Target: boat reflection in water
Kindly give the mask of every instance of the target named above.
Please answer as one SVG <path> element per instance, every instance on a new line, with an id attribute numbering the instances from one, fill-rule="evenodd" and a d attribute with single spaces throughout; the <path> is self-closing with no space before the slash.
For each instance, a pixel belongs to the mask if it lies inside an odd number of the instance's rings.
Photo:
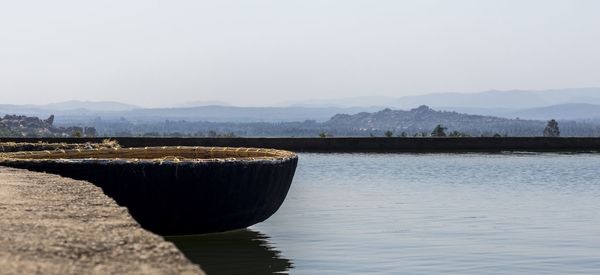
<path id="1" fill-rule="evenodd" d="M 168 236 L 164 238 L 169 241 L 173 242 L 191 261 L 200 265 L 203 270 L 210 274 L 287 274 L 293 267 L 291 260 L 284 258 L 269 240 L 270 237 L 260 232 L 249 229 L 244 229 L 222 233 L 218 233 L 198 235 L 174 236 Z"/>

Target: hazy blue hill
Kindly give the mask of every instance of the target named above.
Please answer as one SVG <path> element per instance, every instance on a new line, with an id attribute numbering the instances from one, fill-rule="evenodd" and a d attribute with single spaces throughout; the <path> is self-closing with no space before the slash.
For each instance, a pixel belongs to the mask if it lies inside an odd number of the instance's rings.
<path id="1" fill-rule="evenodd" d="M 508 118 L 515 118 L 541 120 L 557 119 L 562 120 L 583 120 L 587 121 L 600 119 L 600 105 L 584 103 L 568 103 L 564 104 L 560 104 L 542 107 L 522 109 L 496 108 L 481 108 L 459 107 L 436 107 L 436 109 L 456 112 Z"/>
<path id="2" fill-rule="evenodd" d="M 512 116 L 513 113 L 523 109 L 501 108 L 488 108 L 466 107 L 433 107 L 437 110 L 443 111 L 447 111 L 471 114 L 489 116 L 493 116 L 507 118 L 516 118 Z"/>
<path id="3" fill-rule="evenodd" d="M 362 96 L 360 97 L 336 98 L 329 99 L 315 100 L 308 100 L 292 102 L 287 103 L 286 105 L 290 105 L 292 107 L 335 107 L 339 108 L 362 107 L 377 107 L 384 108 L 389 106 L 391 101 L 392 102 L 398 99 L 394 97 L 384 96 Z"/>
<path id="4" fill-rule="evenodd" d="M 567 104 L 563 104 L 522 110 L 515 111 L 508 114 L 512 117 L 517 117 L 529 119 L 537 119 L 546 120 L 554 118 L 559 119 L 579 120 L 600 118 L 600 105 L 583 103 L 571 103 Z"/>
<path id="5" fill-rule="evenodd" d="M 401 108 L 407 108 L 421 104 L 432 106 L 470 107 L 483 108 L 527 108 L 535 106 L 544 106 L 548 104 L 548 100 L 534 92 L 513 90 L 515 91 L 489 91 L 469 94 L 463 93 L 441 93 L 425 95 L 401 97 L 391 104 L 396 107 Z"/>
<path id="6" fill-rule="evenodd" d="M 32 105 L 22 105 L 4 104 L 0 104 L 0 116 L 3 116 L 9 114 L 15 114 L 33 116 L 40 116 L 44 117 L 48 116 L 46 111 L 43 110 L 39 107 Z"/>
<path id="7" fill-rule="evenodd" d="M 56 115 L 58 123 L 73 122 L 83 122 L 98 118 L 109 120 L 117 120 L 123 118 L 131 120 L 150 122 L 169 120 L 207 121 L 214 122 L 282 122 L 312 120 L 321 121 L 327 120 L 337 113 L 355 113 L 363 111 L 374 111 L 382 108 L 374 107 L 341 108 L 337 107 L 248 107 L 220 106 L 214 105 L 208 106 L 170 108 L 138 108 L 132 105 L 114 102 L 91 102 L 72 101 L 38 106 L 34 105 L 0 105 L 0 115 L 11 114 L 19 114 L 33 116 L 46 117 L 52 114 Z"/>
<path id="8" fill-rule="evenodd" d="M 26 105 L 0 104 L 0 115 L 9 115 L 14 114 L 31 116 L 46 117 L 53 114 L 57 115 L 57 121 L 60 121 L 67 117 L 72 120 L 85 119 L 89 116 L 116 117 L 127 111 L 137 108 L 136 106 L 128 104 L 116 102 L 98 102 L 76 101 L 68 101 L 64 102 L 42 105 Z"/>
<path id="9" fill-rule="evenodd" d="M 461 107 L 484 108 L 500 108 L 523 109 L 570 103 L 583 103 L 600 104 L 600 88 L 575 88 L 571 89 L 541 90 L 539 91 L 523 90 L 498 91 L 496 90 L 470 94 L 458 93 L 445 93 L 406 97 L 399 98 L 396 103 L 396 106 L 403 107 L 417 106 L 419 104 L 425 104 L 431 106 L 446 106 Z"/>
<path id="10" fill-rule="evenodd" d="M 187 108 L 192 107 L 211 106 L 232 106 L 232 105 L 226 102 L 222 101 L 190 101 L 171 107 L 178 108 Z"/>
<path id="11" fill-rule="evenodd" d="M 348 133 L 359 133 L 363 132 L 381 133 L 388 130 L 394 131 L 396 134 L 404 132 L 408 134 L 415 133 L 430 133 L 435 126 L 440 124 L 448 128 L 447 132 L 456 131 L 463 132 L 473 136 L 483 135 L 488 136 L 498 133 L 502 135 L 515 136 L 541 136 L 547 120 L 513 119 L 491 116 L 467 114 L 450 111 L 438 111 L 425 106 L 421 106 L 407 111 L 387 109 L 372 113 L 364 112 L 352 115 L 346 114 L 339 114 L 322 124 L 330 129 L 341 129 Z M 558 120 L 563 136 L 600 136 L 600 127 L 591 121 L 585 122 L 580 122 L 565 120 Z"/>
<path id="12" fill-rule="evenodd" d="M 85 101 L 71 100 L 73 101 L 68 101 L 48 104 L 39 106 L 40 109 L 55 110 L 73 110 L 80 109 L 94 111 L 123 111 L 135 109 L 140 107 L 134 105 L 111 101 Z"/>
<path id="13" fill-rule="evenodd" d="M 410 132 L 430 132 L 436 125 L 441 124 L 451 130 L 455 130 L 463 132 L 474 133 L 492 132 L 505 133 L 516 135 L 523 129 L 543 129 L 545 123 L 541 121 L 508 119 L 504 118 L 490 116 L 474 115 L 445 111 L 437 111 L 425 106 L 421 106 L 407 111 L 399 110 L 386 109 L 373 113 L 362 112 L 354 115 L 340 114 L 333 117 L 328 121 L 325 124 L 333 128 L 350 128 L 360 130 L 370 130 L 374 131 L 393 130 L 397 132 L 403 131 Z"/>
<path id="14" fill-rule="evenodd" d="M 373 111 L 379 108 L 358 107 L 354 108 L 320 107 L 306 108 L 308 107 L 245 107 L 223 106 L 200 106 L 199 107 L 175 108 L 138 109 L 123 113 L 122 116 L 140 120 L 149 120 L 164 119 L 198 121 L 223 122 L 282 122 L 312 120 L 320 121 L 324 121 L 339 113 L 354 113 L 364 111 Z"/>
<path id="15" fill-rule="evenodd" d="M 336 106 L 340 107 L 359 106 L 381 106 L 393 108 L 405 109 L 414 108 L 415 106 L 424 105 L 432 106 L 439 109 L 450 109 L 455 108 L 464 110 L 468 108 L 493 109 L 508 109 L 512 110 L 533 108 L 554 105 L 570 103 L 579 103 L 600 104 L 600 88 L 570 88 L 568 89 L 540 90 L 493 90 L 476 93 L 435 93 L 423 95 L 396 97 L 361 97 L 304 101 L 296 103 L 306 107 L 313 106 Z"/>

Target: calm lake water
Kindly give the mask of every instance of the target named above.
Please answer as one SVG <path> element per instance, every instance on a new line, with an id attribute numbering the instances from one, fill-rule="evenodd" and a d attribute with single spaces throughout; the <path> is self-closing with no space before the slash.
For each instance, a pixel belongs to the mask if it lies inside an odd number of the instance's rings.
<path id="1" fill-rule="evenodd" d="M 245 230 L 227 233 L 169 238 L 192 260 L 199 263 L 210 274 L 267 274 L 274 273 L 309 274 L 600 274 L 600 154 L 510 154 L 301 154 L 298 169 L 292 187 L 282 208 L 269 220 Z"/>

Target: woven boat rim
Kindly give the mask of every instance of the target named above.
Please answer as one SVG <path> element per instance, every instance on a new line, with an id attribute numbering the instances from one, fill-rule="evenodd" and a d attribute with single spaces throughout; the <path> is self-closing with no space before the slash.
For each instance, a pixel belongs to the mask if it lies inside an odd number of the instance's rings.
<path id="1" fill-rule="evenodd" d="M 216 147 L 194 146 L 162 146 L 160 147 L 143 147 L 121 148 L 104 148 L 82 149 L 31 151 L 0 153 L 0 162 L 95 162 L 142 163 L 198 163 L 207 162 L 268 161 L 286 160 L 298 157 L 295 153 L 285 150 L 261 148 L 243 147 Z M 142 153 L 147 150 L 149 154 L 156 154 L 158 150 L 183 151 L 187 150 L 200 151 L 211 154 L 226 153 L 235 154 L 231 157 L 186 158 L 174 155 L 166 155 L 162 157 L 151 158 L 135 157 L 116 157 L 112 158 L 100 157 L 77 157 L 77 155 L 87 155 L 97 153 L 110 154 L 111 152 L 128 153 Z M 262 156 L 248 156 L 252 154 L 262 154 Z M 55 155 L 69 155 L 62 158 Z M 44 158 L 44 155 L 54 156 L 50 158 Z"/>

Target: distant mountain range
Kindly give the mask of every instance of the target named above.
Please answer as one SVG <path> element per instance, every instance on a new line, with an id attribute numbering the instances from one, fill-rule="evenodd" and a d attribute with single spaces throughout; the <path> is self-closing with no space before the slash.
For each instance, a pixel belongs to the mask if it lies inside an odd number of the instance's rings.
<path id="1" fill-rule="evenodd" d="M 517 118 L 543 120 L 555 119 L 566 120 L 600 120 L 600 105 L 583 103 L 567 103 L 535 108 L 523 109 L 489 108 L 490 109 L 482 108 L 454 107 L 438 107 L 439 110 L 454 111 L 464 113 L 484 115 L 494 116 L 508 118 Z"/>
<path id="2" fill-rule="evenodd" d="M 175 108 L 131 108 L 123 110 L 116 109 L 130 106 L 125 104 L 121 105 L 109 106 L 108 110 L 89 109 L 75 105 L 63 104 L 53 106 L 13 105 L 0 105 L 0 115 L 11 114 L 44 117 L 55 114 L 57 124 L 74 123 L 84 123 L 88 121 L 99 119 L 106 120 L 129 120 L 143 122 L 153 122 L 169 120 L 203 121 L 216 122 L 268 122 L 272 123 L 311 120 L 324 121 L 339 113 L 354 113 L 366 111 L 375 111 L 381 108 L 371 107 L 339 108 L 335 107 L 310 108 L 306 107 L 252 107 L 214 106 L 183 107 Z M 71 109 L 62 109 L 54 106 L 73 106 Z M 102 106 L 98 104 L 93 106 Z"/>
<path id="3" fill-rule="evenodd" d="M 511 90 L 505 91 L 493 90 L 476 93 L 435 93 L 423 95 L 395 97 L 382 97 L 375 96 L 303 101 L 289 103 L 294 106 L 315 107 L 329 106 L 327 107 L 356 107 L 375 106 L 399 109 L 408 109 L 423 105 L 433 106 L 435 108 L 460 108 L 505 109 L 526 109 L 570 103 L 584 103 L 600 105 L 600 88 L 570 88 L 568 89 L 538 90 Z"/>
<path id="4" fill-rule="evenodd" d="M 505 135 L 510 136 L 538 136 L 542 135 L 547 122 L 542 120 L 509 119 L 491 116 L 475 115 L 454 112 L 434 110 L 426 106 L 421 106 L 407 111 L 387 109 L 374 112 L 360 112 L 356 114 L 337 114 L 327 121 L 321 122 L 312 121 L 268 123 L 264 122 L 219 122 L 172 120 L 154 121 L 139 121 L 119 120 L 115 121 L 95 120 L 91 121 L 89 125 L 95 127 L 102 136 L 216 136 L 220 135 L 249 137 L 256 136 L 268 137 L 273 136 L 285 137 L 294 136 L 298 137 L 303 136 L 315 137 L 324 134 L 328 136 L 383 136 L 386 131 L 392 131 L 392 135 L 409 136 L 428 136 L 438 123 L 448 128 L 447 134 L 456 131 L 456 135 L 483 136 Z M 600 125 L 586 122 L 564 121 L 559 121 L 559 126 L 564 136 L 600 136 Z"/>
<path id="5" fill-rule="evenodd" d="M 68 110 L 76 110 L 81 109 L 91 111 L 123 111 L 132 110 L 140 107 L 134 105 L 111 101 L 80 101 L 74 100 L 72 101 L 68 101 L 36 106 L 42 109 L 57 110 L 65 111 Z"/>
<path id="6" fill-rule="evenodd" d="M 557 105 L 520 110 L 512 112 L 503 116 L 517 117 L 531 119 L 541 119 L 545 120 L 553 118 L 564 120 L 575 120 L 600 119 L 600 105 L 583 103 L 568 103 Z"/>
<path id="7" fill-rule="evenodd" d="M 361 112 L 374 112 L 385 108 L 409 110 L 421 105 L 428 105 L 437 110 L 454 111 L 461 113 L 509 118 L 544 120 L 550 119 L 600 121 L 600 88 L 582 88 L 539 91 L 514 90 L 510 91 L 489 91 L 470 94 L 446 93 L 401 97 L 365 97 L 297 102 L 287 107 L 245 107 L 223 106 L 227 103 L 217 102 L 193 102 L 170 108 L 141 108 L 134 105 L 116 102 L 71 101 L 44 105 L 0 105 L 0 115 L 11 114 L 45 117 L 55 113 L 57 123 L 81 123 L 95 119 L 112 120 L 124 119 L 145 122 L 173 120 L 221 122 L 283 122 L 313 120 L 320 122 L 326 121 L 336 114 L 355 114 Z M 210 103 L 215 103 L 223 105 L 195 106 Z"/>
<path id="8" fill-rule="evenodd" d="M 382 110 L 363 111 L 359 108 L 339 108 L 329 107 L 315 108 L 299 107 L 277 108 L 248 108 L 217 106 L 210 106 L 186 108 L 136 109 L 124 111 L 86 111 L 82 109 L 59 111 L 65 114 L 71 113 L 72 117 L 64 115 L 62 123 L 57 122 L 58 127 L 70 127 L 67 129 L 84 129 L 90 127 L 95 128 L 100 136 L 216 136 L 220 135 L 235 136 L 317 136 L 323 133 L 335 136 L 381 136 L 387 131 L 392 131 L 396 135 L 408 136 L 429 134 L 439 123 L 448 129 L 448 133 L 454 131 L 473 136 L 492 136 L 497 134 L 512 136 L 541 136 L 547 121 L 518 118 L 511 119 L 493 116 L 468 114 L 451 111 L 435 110 L 424 105 L 410 110 L 395 110 L 387 108 Z M 600 136 L 600 122 L 582 121 L 558 120 L 563 136 Z M 566 106 L 573 116 L 580 116 L 572 110 L 580 110 L 584 115 L 598 109 L 598 105 L 583 104 L 575 104 Z M 539 109 L 544 112 L 559 115 L 563 113 L 562 105 Z M 5 133 L 23 133 L 11 125 Z M 319 121 L 300 119 L 308 116 L 325 118 Z M 35 130 L 26 135 L 38 133 L 52 134 L 52 132 Z M 21 120 L 15 120 L 14 125 L 21 127 Z M 533 114 L 538 114 L 537 109 L 532 109 Z M 522 111 L 521 115 L 532 115 Z M 77 112 L 90 112 L 82 115 Z M 49 120 L 58 121 L 58 117 Z M 5 116 L 10 118 L 18 116 Z"/>
<path id="9" fill-rule="evenodd" d="M 29 104 L 25 105 L 5 104 L 0 104 L 0 111 L 4 112 L 12 110 L 17 111 L 33 112 L 46 111 L 74 111 L 78 110 L 95 111 L 124 111 L 136 109 L 140 107 L 134 105 L 111 101 L 85 101 L 71 100 L 73 101 L 68 101 L 39 105 L 35 105 Z"/>
<path id="10" fill-rule="evenodd" d="M 226 122 L 285 122 L 311 120 L 324 121 L 339 113 L 353 113 L 367 111 L 374 111 L 378 109 L 374 107 L 362 107 L 346 108 L 330 107 L 318 108 L 296 107 L 244 107 L 222 106 L 198 106 L 200 107 L 176 108 L 144 109 L 136 109 L 122 114 L 122 116 L 131 118 L 140 121 L 161 119 L 197 121 Z"/>

